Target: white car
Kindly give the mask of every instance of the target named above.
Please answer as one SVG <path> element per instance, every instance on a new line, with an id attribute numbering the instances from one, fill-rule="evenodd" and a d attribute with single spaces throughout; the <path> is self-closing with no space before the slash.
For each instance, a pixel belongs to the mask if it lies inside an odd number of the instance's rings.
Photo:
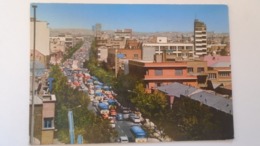
<path id="1" fill-rule="evenodd" d="M 129 141 L 127 136 L 120 136 L 118 140 L 119 143 L 128 143 Z"/>

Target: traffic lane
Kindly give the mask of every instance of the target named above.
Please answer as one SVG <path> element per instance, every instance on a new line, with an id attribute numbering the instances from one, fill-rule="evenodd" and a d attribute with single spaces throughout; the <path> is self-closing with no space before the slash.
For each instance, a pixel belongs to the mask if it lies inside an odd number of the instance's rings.
<path id="1" fill-rule="evenodd" d="M 116 121 L 116 129 L 118 132 L 120 137 L 121 136 L 127 136 L 129 140 L 129 142 L 134 142 L 134 137 L 131 132 L 130 129 L 132 125 L 136 125 L 136 124 L 130 121 Z"/>

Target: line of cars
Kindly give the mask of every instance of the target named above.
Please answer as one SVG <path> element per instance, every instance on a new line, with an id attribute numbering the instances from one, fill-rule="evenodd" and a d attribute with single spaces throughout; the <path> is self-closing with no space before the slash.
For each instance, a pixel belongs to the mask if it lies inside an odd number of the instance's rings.
<path id="1" fill-rule="evenodd" d="M 97 77 L 90 75 L 89 70 L 85 68 L 83 68 L 82 63 L 84 60 L 84 54 L 87 49 L 81 49 L 75 53 L 71 59 L 66 60 L 62 67 L 63 72 L 65 76 L 67 76 L 68 80 L 68 84 L 73 88 L 85 92 L 88 96 L 92 104 L 92 107 L 96 109 L 96 113 L 102 118 L 110 121 L 110 126 L 115 129 L 116 125 L 116 121 L 124 121 L 129 120 L 136 124 L 130 128 L 131 133 L 135 136 L 134 142 L 145 142 L 144 138 L 146 135 L 145 131 L 138 125 L 141 121 L 140 117 L 140 112 L 132 112 L 129 108 L 121 106 L 121 105 L 116 99 L 116 95 L 110 87 L 99 81 Z M 129 141 L 127 136 L 120 136 L 118 141 L 124 143 Z M 141 135 L 140 137 L 140 131 L 143 131 Z M 138 131 L 132 129 L 140 129 Z M 132 128 L 137 127 L 139 128 Z"/>

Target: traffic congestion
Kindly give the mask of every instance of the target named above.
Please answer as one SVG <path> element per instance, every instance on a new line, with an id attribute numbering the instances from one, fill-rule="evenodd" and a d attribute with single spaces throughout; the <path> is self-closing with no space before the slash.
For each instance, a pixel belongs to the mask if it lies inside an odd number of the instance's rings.
<path id="1" fill-rule="evenodd" d="M 110 141 L 115 142 L 125 143 L 129 142 L 136 142 L 138 143 L 143 142 L 147 142 L 148 137 L 147 132 L 143 129 L 141 124 L 144 120 L 142 117 L 141 113 L 137 110 L 134 111 L 127 107 L 122 106 L 117 99 L 117 95 L 108 84 L 102 82 L 86 68 L 83 67 L 83 63 L 88 60 L 89 56 L 89 50 L 91 42 L 85 42 L 80 49 L 77 50 L 70 59 L 67 59 L 61 66 L 63 73 L 67 78 L 67 83 L 73 88 L 83 92 L 88 95 L 90 102 L 87 109 L 91 110 L 98 116 L 104 120 L 108 120 L 110 124 L 111 128 L 115 128 L 118 133 L 118 138 Z"/>

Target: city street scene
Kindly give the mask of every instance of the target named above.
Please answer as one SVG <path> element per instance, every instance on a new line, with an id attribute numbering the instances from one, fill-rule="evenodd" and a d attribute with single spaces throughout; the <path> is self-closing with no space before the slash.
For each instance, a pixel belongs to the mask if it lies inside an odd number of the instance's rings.
<path id="1" fill-rule="evenodd" d="M 30 97 L 28 97 L 30 110 L 29 121 L 30 144 L 84 144 L 107 143 L 154 143 L 199 140 L 225 140 L 234 138 L 233 119 L 231 59 L 228 16 L 228 7 L 224 5 L 186 5 L 132 4 L 76 4 L 54 3 L 36 3 L 30 5 L 30 47 Z"/>

